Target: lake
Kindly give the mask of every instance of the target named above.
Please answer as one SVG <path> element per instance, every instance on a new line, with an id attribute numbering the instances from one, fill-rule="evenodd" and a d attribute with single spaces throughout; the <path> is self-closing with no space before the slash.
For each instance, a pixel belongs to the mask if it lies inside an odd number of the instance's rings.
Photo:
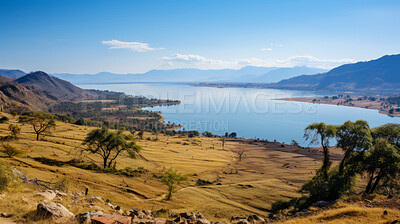
<path id="1" fill-rule="evenodd" d="M 82 88 L 106 90 L 124 92 L 129 95 L 138 95 L 150 98 L 181 100 L 181 104 L 169 106 L 156 106 L 143 109 L 162 112 L 166 122 L 181 124 L 184 130 L 196 130 L 200 132 L 208 131 L 220 135 L 227 133 L 236 132 L 239 137 L 252 138 L 259 138 L 289 143 L 294 139 L 302 145 L 307 145 L 303 140 L 304 129 L 307 125 L 316 122 L 324 122 L 330 124 L 340 124 L 348 120 L 354 121 L 360 119 L 368 121 L 372 128 L 387 123 L 398 123 L 400 118 L 381 114 L 376 110 L 372 110 L 352 107 L 293 102 L 274 100 L 280 98 L 314 96 L 322 96 L 312 92 L 287 90 L 267 89 L 198 87 L 178 84 L 154 83 L 136 83 L 128 84 L 78 85 Z"/>

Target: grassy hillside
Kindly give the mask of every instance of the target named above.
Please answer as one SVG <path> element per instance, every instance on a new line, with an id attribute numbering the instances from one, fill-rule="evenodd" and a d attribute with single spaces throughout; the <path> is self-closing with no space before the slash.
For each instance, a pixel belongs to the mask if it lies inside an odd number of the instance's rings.
<path id="1" fill-rule="evenodd" d="M 57 128 L 51 134 L 47 134 L 42 141 L 37 141 L 31 126 L 22 126 L 20 139 L 10 144 L 21 149 L 24 153 L 13 158 L 7 157 L 4 153 L 0 153 L 0 161 L 25 173 L 31 179 L 35 178 L 51 182 L 67 180 L 70 197 L 54 199 L 68 208 L 75 214 L 81 212 L 101 210 L 108 213 L 116 212 L 104 203 L 87 201 L 88 196 L 97 196 L 110 200 L 113 205 L 118 205 L 125 211 L 133 207 L 155 210 L 162 209 L 171 209 L 176 212 L 193 211 L 200 211 L 211 220 L 223 220 L 228 221 L 230 217 L 255 214 L 267 217 L 271 203 L 277 200 L 299 196 L 298 188 L 315 173 L 316 168 L 320 166 L 320 152 L 313 150 L 301 150 L 294 146 L 239 139 L 228 139 L 223 149 L 221 138 L 174 136 L 175 137 L 145 133 L 143 140 L 136 141 L 143 149 L 141 154 L 144 158 L 132 159 L 123 154 L 118 161 L 116 169 L 129 168 L 149 171 L 136 177 L 130 177 L 87 170 L 69 165 L 67 162 L 73 159 L 82 159 L 87 163 L 91 162 L 101 165 L 101 157 L 83 151 L 82 141 L 92 127 L 75 125 L 57 122 Z M 0 197 L 0 211 L 15 215 L 12 219 L 34 222 L 28 216 L 35 210 L 37 203 L 44 199 L 35 195 L 40 191 L 35 185 L 21 183 L 18 187 Z M 165 201 L 166 187 L 160 181 L 160 177 L 164 170 L 172 167 L 183 173 L 192 175 L 188 181 L 179 186 L 171 201 Z M 323 216 L 333 215 L 347 209 L 353 209 L 352 205 L 346 205 L 325 213 L 321 213 L 301 219 L 297 222 L 290 221 L 289 223 L 320 223 Z M 7 128 L 9 124 L 18 124 L 10 114 L 0 114 L 10 117 L 10 122 L 0 125 L 0 133 L 3 137 L 8 133 Z M 365 210 L 357 206 L 355 210 L 362 210 L 361 214 L 368 213 L 361 220 L 384 211 L 379 210 Z M 196 184 L 199 179 L 213 182 L 208 185 L 200 186 Z M 245 151 L 242 161 L 238 161 L 238 153 L 241 149 Z M 336 160 L 341 156 L 333 152 L 332 159 Z M 87 197 L 83 193 L 86 188 L 90 189 Z M 346 215 L 337 215 L 342 219 L 347 219 Z"/>
<path id="2" fill-rule="evenodd" d="M 130 158 L 126 155 L 122 155 L 117 164 L 118 169 L 129 167 L 135 169 L 142 167 L 150 172 L 137 177 L 128 177 L 85 170 L 63 163 L 75 158 L 81 158 L 88 162 L 101 163 L 100 157 L 86 152 L 81 153 L 83 139 L 93 127 L 81 126 L 57 122 L 56 130 L 44 137 L 43 141 L 36 141 L 32 126 L 22 126 L 22 133 L 19 140 L 10 144 L 23 150 L 23 154 L 13 158 L 9 158 L 2 154 L 0 161 L 5 162 L 27 174 L 29 178 L 36 178 L 48 181 L 58 181 L 66 177 L 69 183 L 69 192 L 82 192 L 88 186 L 90 196 L 99 196 L 110 199 L 114 203 L 124 208 L 137 207 L 152 209 L 170 208 L 177 212 L 198 210 L 203 212 L 206 216 L 221 219 L 227 219 L 233 215 L 254 214 L 267 215 L 270 203 L 277 199 L 296 196 L 298 187 L 311 176 L 318 163 L 314 158 L 295 152 L 293 146 L 282 147 L 277 142 L 269 145 L 255 144 L 249 144 L 241 140 L 235 140 L 227 141 L 223 150 L 221 140 L 217 138 L 196 137 L 192 138 L 182 137 L 171 137 L 146 133 L 144 139 L 150 138 L 152 140 L 137 140 L 138 144 L 143 147 L 142 156 L 146 159 L 140 158 L 135 160 Z M 172 167 L 183 173 L 193 174 L 174 196 L 172 201 L 164 201 L 166 188 L 160 181 L 159 177 L 165 169 Z M 17 124 L 15 119 L 6 114 L 11 120 L 6 124 L 0 124 L 1 135 L 7 135 L 7 128 L 10 123 Z M 245 156 L 241 162 L 236 163 L 237 157 L 236 150 L 246 149 Z M 196 186 L 198 179 L 210 181 L 215 183 L 205 186 Z M 8 209 L 7 200 L 0 209 Z M 47 162 L 53 160 L 53 164 L 42 164 Z M 85 210 L 78 207 L 74 210 Z"/>

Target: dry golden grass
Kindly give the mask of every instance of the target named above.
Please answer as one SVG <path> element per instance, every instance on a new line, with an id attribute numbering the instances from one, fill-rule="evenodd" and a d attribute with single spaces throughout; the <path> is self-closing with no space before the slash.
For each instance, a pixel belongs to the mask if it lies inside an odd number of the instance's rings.
<path id="1" fill-rule="evenodd" d="M 100 156 L 87 153 L 81 144 L 86 135 L 93 127 L 81 126 L 57 122 L 57 128 L 50 134 L 46 135 L 42 141 L 36 141 L 32 127 L 19 125 L 16 119 L 7 114 L 0 114 L 10 117 L 10 122 L 6 124 L 0 124 L 0 136 L 8 133 L 7 128 L 10 123 L 17 124 L 22 127 L 20 139 L 12 144 L 22 150 L 23 154 L 10 159 L 0 152 L 0 161 L 8 164 L 27 174 L 30 179 L 35 178 L 54 182 L 66 178 L 69 182 L 69 193 L 79 195 L 81 203 L 76 203 L 70 197 L 59 202 L 76 214 L 80 212 L 97 210 L 98 207 L 89 206 L 82 194 L 85 188 L 89 188 L 89 196 L 100 196 L 105 199 L 110 199 L 112 204 L 121 206 L 124 211 L 132 207 L 156 210 L 163 208 L 172 210 L 176 212 L 191 211 L 200 211 L 211 220 L 228 220 L 232 216 L 256 214 L 267 216 L 270 204 L 276 200 L 299 196 L 297 191 L 302 184 L 313 175 L 319 164 L 320 153 L 303 151 L 291 146 L 282 147 L 277 143 L 256 143 L 250 144 L 242 140 L 234 140 L 226 141 L 224 150 L 220 138 L 212 138 L 200 137 L 190 138 L 179 136 L 170 137 L 159 134 L 145 133 L 143 139 L 149 138 L 153 140 L 138 140 L 137 142 L 144 150 L 140 153 L 145 159 L 131 159 L 127 155 L 123 155 L 118 159 L 117 168 L 122 169 L 126 167 L 136 168 L 142 167 L 150 171 L 138 177 L 128 177 L 96 172 L 82 169 L 68 165 L 56 166 L 45 165 L 32 158 L 39 157 L 62 161 L 68 161 L 74 158 L 80 158 L 86 161 L 101 164 Z M 23 191 L 7 193 L 0 198 L 0 212 L 14 213 L 17 219 L 22 220 L 22 216 L 35 209 L 36 204 L 43 199 L 34 196 L 38 190 L 34 186 L 23 184 Z M 166 188 L 158 178 L 164 170 L 172 167 L 182 173 L 193 174 L 188 181 L 179 186 L 171 201 L 165 201 Z M 215 184 L 204 186 L 196 186 L 197 179 L 212 181 Z M 244 158 L 239 163 L 236 152 L 245 149 Z M 110 208 L 103 204 L 96 204 L 106 212 L 113 212 Z"/>
<path id="2" fill-rule="evenodd" d="M 288 224 L 312 224 L 316 223 L 333 224 L 366 224 L 370 223 L 377 224 L 391 223 L 395 221 L 400 219 L 400 210 L 398 209 L 378 207 L 365 207 L 361 205 L 355 204 L 339 204 L 334 208 L 323 211 L 317 214 L 306 217 L 302 217 L 289 220 L 290 221 L 279 222 L 277 223 Z M 388 211 L 386 215 L 384 215 L 384 211 Z"/>

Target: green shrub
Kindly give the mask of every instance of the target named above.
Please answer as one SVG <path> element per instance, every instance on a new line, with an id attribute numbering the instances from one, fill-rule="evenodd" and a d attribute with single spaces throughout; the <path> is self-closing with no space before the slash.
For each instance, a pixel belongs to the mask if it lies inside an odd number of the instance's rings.
<path id="1" fill-rule="evenodd" d="M 10 157 L 16 156 L 17 155 L 22 154 L 22 151 L 19 149 L 11 145 L 8 144 L 3 146 L 4 148 L 3 152 L 9 156 Z"/>
<path id="2" fill-rule="evenodd" d="M 284 210 L 289 209 L 292 205 L 290 201 L 284 200 L 279 200 L 275 202 L 271 205 L 271 212 L 272 214 L 276 214 Z"/>
<path id="3" fill-rule="evenodd" d="M 355 174 L 346 174 L 340 175 L 337 166 L 329 171 L 328 175 L 328 179 L 325 179 L 324 175 L 320 172 L 310 180 L 302 186 L 301 190 L 309 193 L 309 195 L 306 206 L 308 206 L 315 202 L 323 200 L 324 201 L 333 201 L 340 198 L 345 195 L 350 193 L 354 190 L 355 182 Z"/>
<path id="4" fill-rule="evenodd" d="M 16 125 L 10 124 L 8 128 L 10 132 L 10 138 L 14 139 L 12 140 L 17 140 L 20 134 L 21 130 L 21 128 L 20 127 Z"/>
<path id="5" fill-rule="evenodd" d="M 14 176 L 10 170 L 4 163 L 0 163 L 0 192 L 4 192 L 10 184 L 12 181 Z"/>
<path id="6" fill-rule="evenodd" d="M 8 120 L 9 122 L 9 118 L 5 116 L 4 116 L 0 118 L 0 123 L 6 123 Z"/>

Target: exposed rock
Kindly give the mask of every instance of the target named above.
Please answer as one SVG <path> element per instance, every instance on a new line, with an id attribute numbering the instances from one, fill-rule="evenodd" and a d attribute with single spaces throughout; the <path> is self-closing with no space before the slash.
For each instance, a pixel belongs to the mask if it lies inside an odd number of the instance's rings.
<path id="1" fill-rule="evenodd" d="M 332 204 L 330 203 L 332 202 L 324 201 L 318 201 L 313 204 L 313 205 L 317 207 L 326 207 Z"/>
<path id="2" fill-rule="evenodd" d="M 155 212 L 156 216 L 158 216 L 162 214 L 166 215 L 170 218 L 175 217 L 176 215 L 172 210 L 168 209 L 161 209 Z"/>
<path id="3" fill-rule="evenodd" d="M 108 206 L 115 210 L 116 206 L 112 205 L 111 203 L 107 203 Z"/>
<path id="4" fill-rule="evenodd" d="M 245 219 L 241 220 L 239 220 L 239 221 L 235 223 L 237 224 L 250 224 L 250 222 L 249 222 Z"/>
<path id="5" fill-rule="evenodd" d="M 97 201 L 98 202 L 104 203 L 104 200 L 99 196 L 91 196 L 87 198 L 87 201 L 91 203 L 93 203 Z"/>
<path id="6" fill-rule="evenodd" d="M 75 216 L 75 217 L 77 220 L 79 224 L 90 224 L 91 222 L 91 218 L 96 215 L 101 215 L 104 213 L 100 212 L 83 212 L 85 213 L 81 213 Z"/>
<path id="7" fill-rule="evenodd" d="M 252 215 L 248 217 L 247 221 L 249 221 L 251 223 L 266 223 L 266 220 L 263 218 L 257 215 Z"/>
<path id="8" fill-rule="evenodd" d="M 1 217 L 5 218 L 9 218 L 12 217 L 12 214 L 5 213 L 1 213 L 0 216 Z"/>
<path id="9" fill-rule="evenodd" d="M 114 223 L 121 224 L 131 224 L 132 222 L 132 218 L 128 216 L 116 215 L 107 214 L 103 214 L 101 215 L 94 215 L 91 219 L 92 224 L 116 224 Z"/>
<path id="10" fill-rule="evenodd" d="M 62 196 L 67 196 L 68 194 L 64 192 L 57 190 L 55 190 L 56 195 L 61 197 Z"/>
<path id="11" fill-rule="evenodd" d="M 51 190 L 47 190 L 43 192 L 39 192 L 35 194 L 38 196 L 42 196 L 44 198 L 48 200 L 52 200 L 58 195 L 54 192 L 56 191 Z"/>
<path id="12" fill-rule="evenodd" d="M 195 221 L 196 219 L 196 217 L 194 213 L 190 212 L 185 212 L 187 213 L 182 213 L 179 215 L 183 218 L 187 219 L 191 221 Z"/>
<path id="13" fill-rule="evenodd" d="M 46 202 L 42 203 L 39 203 L 37 206 L 37 213 L 38 217 L 45 218 L 45 219 L 53 217 L 55 219 L 65 218 L 69 218 L 74 217 L 74 214 L 72 213 L 66 208 L 62 205 L 58 203 L 50 202 Z"/>
<path id="14" fill-rule="evenodd" d="M 196 222 L 196 224 L 210 224 L 210 222 L 206 219 L 198 219 Z"/>

